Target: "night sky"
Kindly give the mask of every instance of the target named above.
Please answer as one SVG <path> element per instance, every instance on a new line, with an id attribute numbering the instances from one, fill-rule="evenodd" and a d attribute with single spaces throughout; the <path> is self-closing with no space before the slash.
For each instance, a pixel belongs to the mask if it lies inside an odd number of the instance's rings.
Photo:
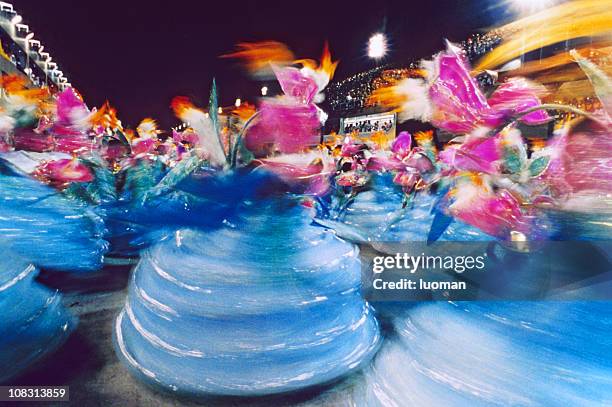
<path id="1" fill-rule="evenodd" d="M 220 0 L 210 1 L 115 1 L 22 0 L 13 2 L 14 6 L 72 83 L 83 95 L 89 106 L 99 106 L 107 99 L 116 107 L 123 122 L 134 127 L 144 117 L 153 116 L 166 128 L 177 123 L 168 106 L 174 95 L 189 95 L 197 103 L 205 107 L 212 76 L 216 77 L 222 103 L 229 106 L 237 97 L 253 101 L 262 84 L 250 80 L 235 61 L 218 58 L 220 54 L 231 52 L 238 41 L 277 40 L 287 43 L 299 58 L 310 57 L 318 58 L 325 40 L 329 41 L 333 58 L 341 60 L 335 79 L 340 79 L 373 66 L 373 62 L 366 57 L 366 42 L 371 34 L 384 29 L 390 40 L 391 51 L 386 62 L 401 63 L 428 56 L 443 47 L 443 37 L 459 42 L 471 33 L 500 22 L 500 6 L 491 6 L 496 0 L 469 0 L 371 1 L 235 1 Z"/>

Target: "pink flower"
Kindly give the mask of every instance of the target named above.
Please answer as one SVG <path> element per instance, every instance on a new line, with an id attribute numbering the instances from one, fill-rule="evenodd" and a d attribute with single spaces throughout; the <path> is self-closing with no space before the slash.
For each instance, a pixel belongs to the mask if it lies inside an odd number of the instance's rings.
<path id="1" fill-rule="evenodd" d="M 291 67 L 286 67 L 282 68 L 274 67 L 273 69 L 276 77 L 285 95 L 292 98 L 295 98 L 297 102 L 304 104 L 309 104 L 313 102 L 314 97 L 318 91 L 318 87 L 315 81 L 310 77 L 303 74 L 299 69 Z"/>
<path id="2" fill-rule="evenodd" d="M 272 158 L 259 160 L 262 166 L 279 176 L 285 182 L 294 187 L 295 190 L 309 195 L 322 196 L 330 189 L 330 177 L 334 170 L 331 158 L 324 155 L 310 153 L 308 154 L 290 154 L 277 156 Z"/>
<path id="3" fill-rule="evenodd" d="M 454 200 L 449 209 L 452 215 L 465 222 L 480 229 L 487 234 L 501 238 L 508 238 L 511 231 L 518 231 L 529 235 L 529 225 L 521 210 L 520 204 L 512 194 L 505 190 L 494 192 L 488 183 L 480 178 L 473 177 L 475 181 L 459 182 L 451 194 Z"/>
<path id="4" fill-rule="evenodd" d="M 348 136 L 344 140 L 341 147 L 340 156 L 348 158 L 353 157 L 359 153 L 363 150 L 363 144 L 356 143 L 354 139 Z"/>
<path id="5" fill-rule="evenodd" d="M 303 150 L 307 147 L 319 144 L 320 138 L 318 134 L 320 125 L 316 106 L 312 104 L 302 104 L 283 98 L 264 100 L 260 106 L 259 120 L 249 129 L 246 139 L 246 146 L 257 156 L 268 155 L 276 149 L 282 153 L 295 153 Z"/>
<path id="6" fill-rule="evenodd" d="M 54 185 L 59 186 L 65 186 L 69 183 L 74 182 L 89 182 L 93 180 L 93 175 L 89 168 L 77 160 L 75 159 L 61 159 L 59 160 L 46 162 L 40 165 L 34 173 L 37 177 L 42 178 Z"/>
<path id="7" fill-rule="evenodd" d="M 23 150 L 37 152 L 51 151 L 53 149 L 54 145 L 53 137 L 45 134 L 38 134 L 30 130 L 24 129 L 18 129 L 13 136 L 14 145 L 16 150 Z"/>
<path id="8" fill-rule="evenodd" d="M 411 134 L 403 130 L 394 141 L 390 150 L 398 156 L 402 158 L 408 155 L 412 148 L 412 138 Z"/>
<path id="9" fill-rule="evenodd" d="M 155 151 L 156 145 L 156 140 L 152 138 L 146 138 L 144 139 L 140 138 L 133 141 L 132 146 L 132 154 L 135 156 L 142 156 L 147 154 L 151 154 Z"/>
<path id="10" fill-rule="evenodd" d="M 468 136 L 468 138 L 460 147 L 448 147 L 438 154 L 439 159 L 454 169 L 460 170 L 489 173 L 495 173 L 499 172 L 499 161 L 502 156 L 502 147 L 498 136 L 492 137 Z"/>
<path id="11" fill-rule="evenodd" d="M 392 145 L 390 155 L 383 151 L 379 151 L 373 156 L 368 159 L 366 168 L 370 171 L 390 171 L 395 172 L 394 183 L 400 185 L 405 192 L 409 193 L 423 182 L 422 174 L 429 172 L 434 170 L 434 165 L 421 148 L 412 146 L 412 137 L 410 133 L 406 132 L 401 132 Z"/>
<path id="12" fill-rule="evenodd" d="M 612 193 L 612 157 L 609 153 L 612 149 L 612 128 L 608 126 L 584 126 L 570 133 L 566 132 L 553 137 L 544 151 L 552 157 L 548 167 L 542 175 L 543 179 L 551 185 L 553 192 L 557 197 L 584 192 L 594 195 Z"/>
<path id="13" fill-rule="evenodd" d="M 411 191 L 416 184 L 421 178 L 419 173 L 414 171 L 401 171 L 403 172 L 398 172 L 395 176 L 393 180 L 394 183 L 402 186 L 405 191 Z"/>
<path id="14" fill-rule="evenodd" d="M 90 113 L 82 99 L 73 88 L 69 87 L 57 95 L 56 110 L 56 118 L 55 125 L 59 129 L 64 127 L 63 131 L 67 131 L 65 128 L 71 128 L 80 131 L 84 131 L 91 127 L 88 120 Z"/>
<path id="15" fill-rule="evenodd" d="M 274 71 L 285 95 L 275 98 L 266 98 L 260 103 L 259 117 L 254 125 L 248 131 L 245 139 L 247 148 L 257 156 L 266 156 L 277 150 L 283 153 L 296 153 L 319 143 L 319 130 L 321 125 L 319 108 L 312 101 L 318 89 L 315 81 L 295 68 L 288 67 L 286 68 L 275 68 Z"/>
<path id="16" fill-rule="evenodd" d="M 506 118 L 518 113 L 524 112 L 542 104 L 537 94 L 542 94 L 546 91 L 540 86 L 528 81 L 523 78 L 510 78 L 496 89 L 488 100 L 489 105 L 502 117 Z M 545 110 L 537 110 L 521 117 L 520 121 L 529 125 L 538 125 L 548 122 L 551 118 Z"/>
<path id="17" fill-rule="evenodd" d="M 363 186 L 367 183 L 368 179 L 367 174 L 363 172 L 355 171 L 349 171 L 340 174 L 336 178 L 336 184 L 345 187 L 358 187 Z"/>
<path id="18" fill-rule="evenodd" d="M 434 71 L 430 80 L 429 95 L 433 109 L 432 124 L 441 129 L 458 134 L 469 133 L 478 127 L 496 127 L 502 124 L 511 117 L 541 104 L 538 94 L 542 90 L 524 79 L 513 79 L 501 85 L 495 90 L 488 101 L 478 86 L 475 80 L 471 77 L 469 68 L 462 51 L 449 43 L 446 51 L 437 55 L 433 62 Z M 537 111 L 524 116 L 521 120 L 528 124 L 538 124 L 546 122 L 550 119 L 547 113 L 543 111 Z"/>
<path id="19" fill-rule="evenodd" d="M 399 160 L 394 156 L 388 156 L 380 154 L 372 157 L 368 160 L 367 165 L 367 171 L 398 171 L 404 169 L 405 165 Z"/>

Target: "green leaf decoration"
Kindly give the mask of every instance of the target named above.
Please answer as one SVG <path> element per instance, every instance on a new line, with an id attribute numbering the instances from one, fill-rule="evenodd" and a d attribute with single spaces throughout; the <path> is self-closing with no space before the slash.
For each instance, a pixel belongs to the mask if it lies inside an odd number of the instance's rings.
<path id="1" fill-rule="evenodd" d="M 94 180 L 89 184 L 92 184 L 92 188 L 96 188 L 97 198 L 102 201 L 112 201 L 117 199 L 116 184 L 116 179 L 115 175 L 106 165 L 99 156 L 93 156 L 89 158 L 81 158 L 81 161 L 93 171 L 94 175 Z"/>
<path id="2" fill-rule="evenodd" d="M 517 173 L 521 171 L 522 166 L 523 162 L 522 161 L 520 152 L 517 148 L 513 147 L 505 147 L 504 150 L 504 167 L 508 172 L 513 173 Z"/>
<path id="3" fill-rule="evenodd" d="M 119 130 L 115 130 L 114 133 L 115 138 L 124 144 L 128 146 L 130 146 L 130 142 L 127 139 L 127 138 L 123 132 Z"/>
<path id="4" fill-rule="evenodd" d="M 550 161 L 550 156 L 542 156 L 532 160 L 529 165 L 528 170 L 531 177 L 536 177 L 542 174 L 547 168 Z"/>
<path id="5" fill-rule="evenodd" d="M 219 136 L 218 108 L 218 98 L 217 91 L 216 80 L 217 79 L 213 78 L 212 84 L 209 97 L 209 116 L 216 134 Z"/>
<path id="6" fill-rule="evenodd" d="M 158 161 L 153 162 L 141 161 L 135 165 L 125 170 L 125 179 L 124 190 L 130 194 L 135 199 L 139 199 L 145 196 L 152 189 L 156 187 L 162 178 L 159 174 L 163 174 L 163 164 Z"/>
<path id="7" fill-rule="evenodd" d="M 14 115 L 15 121 L 15 128 L 24 128 L 31 127 L 36 125 L 38 120 L 34 115 L 29 112 L 25 110 L 20 110 Z"/>
<path id="8" fill-rule="evenodd" d="M 99 204 L 99 198 L 96 194 L 95 188 L 89 188 L 91 185 L 91 183 L 86 184 L 73 182 L 69 185 L 62 193 L 66 196 L 72 199 L 85 202 L 92 204 Z"/>
<path id="9" fill-rule="evenodd" d="M 160 180 L 158 184 L 144 195 L 144 200 L 153 197 L 161 195 L 172 189 L 177 185 L 185 178 L 194 171 L 202 164 L 202 160 L 196 155 L 194 155 L 182 160 L 178 163 Z"/>

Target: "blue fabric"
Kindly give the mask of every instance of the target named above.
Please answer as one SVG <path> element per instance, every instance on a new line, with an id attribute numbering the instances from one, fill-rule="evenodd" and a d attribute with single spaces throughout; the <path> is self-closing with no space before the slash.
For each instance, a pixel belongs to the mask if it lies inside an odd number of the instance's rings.
<path id="1" fill-rule="evenodd" d="M 31 178 L 14 173 L 7 165 L 0 161 L 0 245 L 10 248 L 22 257 L 42 268 L 73 272 L 95 271 L 101 267 L 104 255 L 108 249 L 108 243 L 103 239 L 104 225 L 101 217 L 97 215 L 91 207 L 81 201 L 67 198 L 57 191 Z"/>
<path id="2" fill-rule="evenodd" d="M 494 405 L 583 406 L 611 405 L 612 399 L 612 304 L 608 302 L 518 302 L 494 302 L 420 303 L 388 310 L 393 329 L 371 367 L 366 371 L 364 381 L 356 386 L 355 405 L 380 406 L 398 405 L 433 406 L 490 406 Z"/>
<path id="3" fill-rule="evenodd" d="M 256 203 L 247 200 L 217 229 L 179 229 L 165 240 L 145 251 L 134 273 L 126 305 L 116 323 L 116 340 L 118 353 L 129 367 L 145 380 L 169 390 L 191 395 L 215 394 L 247 396 L 286 392 L 328 382 L 357 369 L 370 360 L 377 349 L 380 339 L 379 328 L 370 308 L 360 296 L 360 266 L 357 248 L 339 239 L 330 231 L 311 225 L 311 217 L 304 208 L 280 199 Z"/>
<path id="4" fill-rule="evenodd" d="M 0 319 L 0 383 L 4 383 L 17 376 L 39 359 L 57 349 L 67 338 L 76 325 L 76 321 L 63 307 L 61 303 L 61 297 L 58 293 L 45 288 L 34 281 L 38 270 L 4 248 L 0 257 L 0 311 L 2 315 Z"/>

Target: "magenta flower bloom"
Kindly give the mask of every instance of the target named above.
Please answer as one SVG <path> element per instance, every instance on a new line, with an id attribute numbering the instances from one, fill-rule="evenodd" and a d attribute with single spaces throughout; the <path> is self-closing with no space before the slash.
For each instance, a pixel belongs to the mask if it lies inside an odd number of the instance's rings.
<path id="1" fill-rule="evenodd" d="M 449 208 L 451 214 L 457 218 L 477 228 L 490 235 L 500 238 L 507 238 L 511 231 L 518 231 L 529 235 L 529 224 L 521 209 L 520 204 L 512 194 L 505 190 L 494 192 L 487 180 L 480 177 L 474 177 L 471 181 L 466 180 L 459 182 L 451 193 L 453 201 Z"/>
<path id="2" fill-rule="evenodd" d="M 405 170 L 400 172 L 399 172 L 394 176 L 393 181 L 396 184 L 400 185 L 406 191 L 410 191 L 414 188 L 417 183 L 421 178 L 420 173 L 414 170 Z"/>
<path id="3" fill-rule="evenodd" d="M 151 154 L 155 151 L 156 145 L 156 140 L 152 138 L 146 138 L 142 139 L 136 139 L 132 144 L 132 155 L 139 157 L 143 156 L 147 154 Z"/>
<path id="4" fill-rule="evenodd" d="M 68 88 L 57 95 L 56 114 L 55 120 L 50 130 L 54 137 L 55 141 L 54 151 L 73 153 L 91 148 L 92 141 L 87 133 L 92 127 L 90 120 L 90 112 L 81 98 L 73 88 Z"/>
<path id="5" fill-rule="evenodd" d="M 331 175 L 334 171 L 332 158 L 322 155 L 314 154 L 300 154 L 282 155 L 272 158 L 259 160 L 262 166 L 279 176 L 284 181 L 292 187 L 292 190 L 309 195 L 320 196 L 325 195 L 331 186 L 330 181 Z"/>
<path id="6" fill-rule="evenodd" d="M 295 68 L 288 67 L 284 68 L 275 68 L 274 71 L 285 95 L 275 98 L 265 98 L 260 105 L 258 121 L 249 129 L 245 140 L 247 148 L 257 156 L 265 156 L 277 150 L 283 153 L 296 153 L 319 143 L 319 129 L 321 125 L 319 110 L 313 101 L 318 89 L 314 80 Z"/>
<path id="7" fill-rule="evenodd" d="M 17 129 L 13 137 L 14 146 L 16 150 L 23 150 L 37 152 L 51 151 L 54 147 L 54 142 L 52 137 L 46 134 L 38 134 L 28 129 Z"/>
<path id="8" fill-rule="evenodd" d="M 54 150 L 60 152 L 70 153 L 74 153 L 88 150 L 92 148 L 92 138 L 85 134 L 79 134 L 65 135 L 61 136 L 57 135 L 55 138 L 55 146 Z"/>
<path id="9" fill-rule="evenodd" d="M 454 169 L 459 170 L 489 173 L 489 174 L 499 172 L 499 161 L 502 157 L 502 149 L 499 137 L 484 137 L 468 136 L 468 139 L 458 148 L 449 147 L 438 154 L 440 160 Z"/>
<path id="10" fill-rule="evenodd" d="M 93 180 L 93 175 L 89 168 L 75 159 L 62 159 L 54 161 L 49 161 L 39 166 L 35 172 L 35 175 L 44 179 L 56 186 L 64 186 L 72 182 L 89 182 Z"/>
<path id="11" fill-rule="evenodd" d="M 57 127 L 59 131 L 68 131 L 68 129 L 72 130 L 85 131 L 90 128 L 89 119 L 90 112 L 81 98 L 73 88 L 69 87 L 60 93 L 57 98 L 56 107 L 56 114 L 55 127 Z"/>
<path id="12" fill-rule="evenodd" d="M 312 104 L 301 104 L 282 98 L 264 100 L 260 106 L 259 120 L 250 128 L 246 138 L 246 147 L 257 156 L 264 156 L 275 150 L 285 153 L 295 153 L 301 151 L 307 147 L 317 145 L 320 138 L 318 134 L 320 124 L 316 106 Z"/>
<path id="13" fill-rule="evenodd" d="M 523 78 L 510 78 L 496 89 L 488 100 L 489 105 L 503 120 L 513 115 L 523 113 L 530 109 L 541 105 L 541 101 L 537 95 L 544 92 L 543 88 Z M 545 110 L 537 110 L 521 117 L 520 121 L 529 125 L 537 125 L 545 123 L 552 120 Z"/>
<path id="14" fill-rule="evenodd" d="M 433 107 L 432 124 L 441 129 L 458 134 L 469 133 L 480 126 L 495 127 L 502 125 L 506 120 L 541 104 L 538 93 L 541 89 L 523 79 L 513 79 L 499 86 L 488 100 L 478 86 L 475 80 L 471 77 L 469 68 L 461 50 L 449 43 L 446 51 L 437 55 L 433 62 L 434 70 L 430 79 L 429 96 Z M 528 124 L 539 124 L 551 119 L 545 111 L 537 111 L 524 116 L 521 120 Z"/>
<path id="15" fill-rule="evenodd" d="M 391 171 L 395 173 L 393 182 L 403 187 L 401 188 L 408 194 L 423 181 L 422 174 L 432 171 L 434 169 L 434 165 L 421 148 L 412 146 L 412 137 L 410 133 L 406 132 L 401 132 L 392 145 L 390 155 L 383 151 L 369 158 L 367 162 L 367 170 L 372 171 Z"/>
<path id="16" fill-rule="evenodd" d="M 612 149 L 612 130 L 610 126 L 605 127 L 597 126 L 584 126 L 573 132 L 561 134 L 550 140 L 549 144 L 546 148 L 547 152 L 551 156 L 551 160 L 542 177 L 552 188 L 555 195 L 560 197 L 572 194 L 584 193 L 594 195 L 607 195 L 612 193 L 612 157 L 609 153 Z"/>
<path id="17" fill-rule="evenodd" d="M 408 155 L 412 148 L 412 138 L 411 134 L 403 130 L 397 137 L 394 141 L 391 147 L 391 151 L 398 156 L 402 158 Z"/>
<path id="18" fill-rule="evenodd" d="M 303 74 L 299 69 L 291 67 L 280 68 L 274 67 L 274 73 L 285 95 L 295 99 L 299 102 L 304 104 L 308 104 L 312 103 L 314 98 L 318 91 L 317 83 L 310 77 Z"/>

